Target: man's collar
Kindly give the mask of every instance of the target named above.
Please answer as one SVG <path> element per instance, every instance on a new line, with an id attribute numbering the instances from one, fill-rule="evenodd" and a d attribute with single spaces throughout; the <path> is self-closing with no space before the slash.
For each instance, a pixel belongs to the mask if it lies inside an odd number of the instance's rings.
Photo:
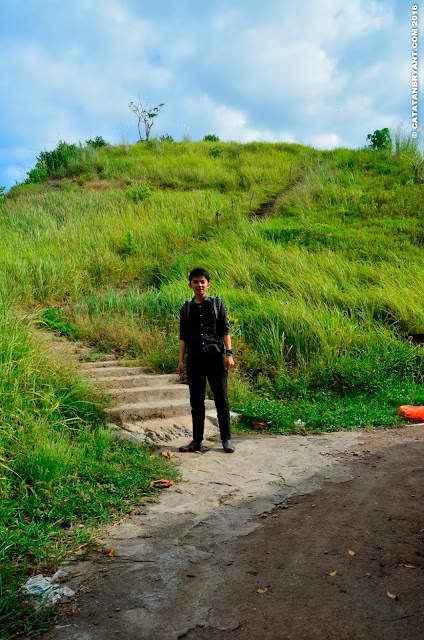
<path id="1" fill-rule="evenodd" d="M 202 302 L 209 301 L 211 299 L 210 296 L 206 295 L 204 299 L 203 298 Z M 195 301 L 195 297 L 194 295 L 191 301 L 191 303 L 198 304 L 202 304 L 200 303 L 196 303 Z"/>

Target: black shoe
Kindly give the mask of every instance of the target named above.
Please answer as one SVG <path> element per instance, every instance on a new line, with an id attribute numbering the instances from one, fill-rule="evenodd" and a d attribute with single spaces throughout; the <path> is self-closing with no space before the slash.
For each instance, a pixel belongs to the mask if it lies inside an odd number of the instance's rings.
<path id="1" fill-rule="evenodd" d="M 235 447 L 232 444 L 230 439 L 229 439 L 222 441 L 222 444 L 225 452 L 228 453 L 232 453 L 235 451 Z"/>
<path id="2" fill-rule="evenodd" d="M 197 443 L 194 439 L 191 443 L 186 446 L 183 446 L 179 447 L 179 451 L 182 452 L 196 452 L 201 450 L 201 443 Z"/>

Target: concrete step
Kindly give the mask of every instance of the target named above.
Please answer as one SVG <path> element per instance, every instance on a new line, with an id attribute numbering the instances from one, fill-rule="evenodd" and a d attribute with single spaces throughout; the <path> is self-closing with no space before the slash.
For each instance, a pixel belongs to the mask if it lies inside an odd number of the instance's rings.
<path id="1" fill-rule="evenodd" d="M 90 365 L 95 365 L 100 362 L 108 363 L 112 366 L 116 366 L 110 363 L 119 362 L 118 358 L 113 354 L 104 354 L 97 360 L 88 361 L 83 359 L 86 356 L 90 354 L 90 352 L 84 353 L 76 352 L 70 357 L 76 358 L 80 358 L 81 364 Z"/>
<path id="2" fill-rule="evenodd" d="M 130 403 L 106 409 L 105 412 L 110 422 L 120 425 L 127 423 L 156 418 L 167 418 L 167 417 L 188 415 L 191 410 L 190 404 L 188 399 L 177 399 L 175 400 L 161 400 L 153 402 L 144 402 Z M 206 410 L 213 408 L 214 404 L 212 400 L 206 400 Z"/>
<path id="3" fill-rule="evenodd" d="M 113 396 L 119 403 L 123 404 L 141 402 L 154 402 L 165 399 L 167 400 L 189 398 L 189 385 L 177 384 L 170 385 L 156 386 L 144 386 L 129 388 L 119 388 L 109 389 L 105 391 L 105 394 Z"/>
<path id="4" fill-rule="evenodd" d="M 91 362 L 81 362 L 80 365 L 82 369 L 87 369 L 94 368 L 92 369 L 101 368 L 114 368 L 119 367 L 125 364 L 123 360 L 111 359 L 107 358 L 105 359 L 98 360 Z M 130 368 L 129 366 L 124 368 Z M 130 365 L 132 363 L 127 364 Z"/>
<path id="5" fill-rule="evenodd" d="M 91 377 L 100 378 L 114 376 L 133 376 L 137 375 L 146 374 L 146 369 L 138 366 L 134 367 L 112 366 L 110 362 L 106 362 L 104 367 L 81 367 L 81 370 Z"/>
<path id="6" fill-rule="evenodd" d="M 148 374 L 143 374 L 139 375 L 125 375 L 115 376 L 111 375 L 106 377 L 97 377 L 93 382 L 103 387 L 111 387 L 115 389 L 121 388 L 140 387 L 144 386 L 149 387 L 161 386 L 173 383 L 179 383 L 181 378 L 176 374 L 160 374 L 156 375 Z"/>

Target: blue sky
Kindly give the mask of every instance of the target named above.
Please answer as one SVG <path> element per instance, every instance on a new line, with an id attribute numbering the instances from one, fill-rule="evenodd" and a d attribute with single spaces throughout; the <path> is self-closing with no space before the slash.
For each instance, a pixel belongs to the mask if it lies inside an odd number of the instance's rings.
<path id="1" fill-rule="evenodd" d="M 0 61 L 0 185 L 10 186 L 23 180 L 41 149 L 53 149 L 59 141 L 76 142 L 100 135 L 112 143 L 138 140 L 136 122 L 127 105 L 139 97 L 153 105 L 165 102 L 151 135 L 171 134 L 178 141 L 187 133 L 195 140 L 213 132 L 225 140 L 294 141 L 322 148 L 364 146 L 367 133 L 383 127 L 395 128 L 402 122 L 410 130 L 411 81 L 411 3 L 398 0 L 303 0 L 232 0 L 207 2 L 200 0 L 71 0 L 3 0 L 0 30 L 0 44 L 3 54 Z M 420 121 L 424 125 L 421 106 Z"/>

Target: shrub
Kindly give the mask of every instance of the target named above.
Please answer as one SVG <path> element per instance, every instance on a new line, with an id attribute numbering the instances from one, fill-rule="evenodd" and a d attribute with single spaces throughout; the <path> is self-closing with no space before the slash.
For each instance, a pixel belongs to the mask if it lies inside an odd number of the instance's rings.
<path id="1" fill-rule="evenodd" d="M 102 136 L 96 136 L 94 140 L 92 139 L 86 140 L 86 145 L 89 147 L 95 148 L 97 149 L 108 145 L 108 144 L 104 139 Z"/>
<path id="2" fill-rule="evenodd" d="M 164 134 L 166 135 L 161 135 L 159 139 L 162 142 L 167 142 L 174 143 L 175 141 L 173 137 L 169 134 Z"/>
<path id="3" fill-rule="evenodd" d="M 2 186 L 0 186 L 0 202 L 3 202 L 5 199 L 5 191 L 6 187 Z"/>
<path id="4" fill-rule="evenodd" d="M 212 147 L 209 151 L 209 155 L 212 157 L 219 157 L 223 155 L 223 149 L 219 147 Z"/>
<path id="5" fill-rule="evenodd" d="M 76 160 L 81 156 L 82 147 L 75 144 L 69 144 L 61 140 L 54 151 L 42 151 L 38 157 L 35 167 L 27 173 L 28 177 L 25 183 L 30 183 L 39 182 L 60 173 L 65 173 L 70 164 Z"/>
<path id="6" fill-rule="evenodd" d="M 220 140 L 220 139 L 217 135 L 213 134 L 208 134 L 204 136 L 203 141 L 210 142 L 219 142 Z"/>
<path id="7" fill-rule="evenodd" d="M 151 196 L 152 192 L 149 183 L 143 184 L 142 185 L 132 182 L 126 190 L 125 192 L 126 196 L 133 200 L 136 203 L 146 200 Z"/>

